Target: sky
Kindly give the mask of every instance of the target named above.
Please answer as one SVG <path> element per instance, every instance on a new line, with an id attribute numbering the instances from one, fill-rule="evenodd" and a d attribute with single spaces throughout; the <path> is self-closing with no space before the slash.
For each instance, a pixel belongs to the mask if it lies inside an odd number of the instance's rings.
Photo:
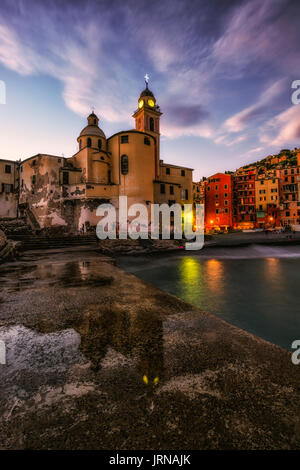
<path id="1" fill-rule="evenodd" d="M 137 108 L 139 94 L 145 86 L 144 76 L 147 72 L 150 77 L 149 84 L 163 113 L 161 120 L 161 158 L 166 162 L 194 168 L 194 181 L 219 171 L 231 170 L 278 152 L 282 149 L 300 147 L 300 105 L 291 104 L 292 82 L 300 79 L 300 4 L 299 0 L 86 0 L 59 1 L 55 0 L 0 0 L 0 78 L 6 89 L 6 103 L 0 105 L 0 158 L 23 159 L 38 153 L 71 156 L 77 151 L 77 137 L 86 123 L 86 118 L 93 108 L 100 119 L 99 124 L 107 136 L 134 127 L 133 113 Z"/>

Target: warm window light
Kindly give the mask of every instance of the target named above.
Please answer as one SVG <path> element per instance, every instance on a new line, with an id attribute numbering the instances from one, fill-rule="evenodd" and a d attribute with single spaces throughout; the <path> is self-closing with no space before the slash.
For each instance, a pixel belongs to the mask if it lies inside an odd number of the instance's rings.
<path id="1" fill-rule="evenodd" d="M 213 224 L 215 222 L 212 220 L 210 220 L 210 224 Z"/>

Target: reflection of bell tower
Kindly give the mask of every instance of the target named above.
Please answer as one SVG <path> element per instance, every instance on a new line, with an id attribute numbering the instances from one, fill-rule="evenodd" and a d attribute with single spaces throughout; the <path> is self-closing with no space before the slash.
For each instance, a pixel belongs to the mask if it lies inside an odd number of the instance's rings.
<path id="1" fill-rule="evenodd" d="M 138 108 L 133 115 L 135 119 L 135 126 L 136 130 L 147 133 L 155 137 L 156 141 L 156 176 L 160 175 L 159 174 L 160 144 L 160 117 L 162 114 L 159 107 L 156 103 L 156 100 L 153 94 L 148 87 L 148 81 L 149 77 L 146 75 L 145 77 L 146 87 L 141 93 L 138 102 Z"/>

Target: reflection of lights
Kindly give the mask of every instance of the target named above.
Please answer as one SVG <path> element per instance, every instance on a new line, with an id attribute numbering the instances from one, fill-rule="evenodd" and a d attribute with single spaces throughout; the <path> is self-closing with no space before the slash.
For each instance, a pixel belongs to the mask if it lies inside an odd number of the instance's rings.
<path id="1" fill-rule="evenodd" d="M 266 259 L 267 277 L 267 278 L 272 279 L 278 276 L 279 272 L 279 260 L 278 258 L 271 257 L 267 258 Z"/>
<path id="2" fill-rule="evenodd" d="M 201 288 L 202 275 L 201 266 L 194 258 L 190 257 L 185 257 L 181 260 L 180 267 L 180 282 L 179 286 L 181 293 L 182 297 L 186 300 L 192 302 L 195 296 L 199 295 L 199 288 Z"/>
<path id="3" fill-rule="evenodd" d="M 215 259 L 211 259 L 207 261 L 206 266 L 206 271 L 205 276 L 207 284 L 210 290 L 214 291 L 216 290 L 220 290 L 222 289 L 223 279 L 223 265 L 219 260 Z"/>

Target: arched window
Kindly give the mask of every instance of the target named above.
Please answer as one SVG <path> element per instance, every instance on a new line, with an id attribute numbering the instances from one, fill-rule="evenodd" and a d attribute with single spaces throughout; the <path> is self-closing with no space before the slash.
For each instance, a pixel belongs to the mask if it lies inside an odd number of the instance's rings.
<path id="1" fill-rule="evenodd" d="M 145 137 L 144 140 L 144 144 L 150 146 L 150 139 L 147 137 Z"/>
<path id="2" fill-rule="evenodd" d="M 88 138 L 87 141 L 87 147 L 91 147 L 91 138 Z"/>
<path id="3" fill-rule="evenodd" d="M 102 143 L 101 139 L 98 139 L 98 148 L 101 149 L 102 147 Z"/>
<path id="4" fill-rule="evenodd" d="M 153 131 L 154 133 L 154 120 L 151 116 L 150 118 L 150 131 Z"/>
<path id="5" fill-rule="evenodd" d="M 126 155 L 122 155 L 121 158 L 121 171 L 122 175 L 127 175 L 129 170 L 129 165 L 128 156 Z"/>

